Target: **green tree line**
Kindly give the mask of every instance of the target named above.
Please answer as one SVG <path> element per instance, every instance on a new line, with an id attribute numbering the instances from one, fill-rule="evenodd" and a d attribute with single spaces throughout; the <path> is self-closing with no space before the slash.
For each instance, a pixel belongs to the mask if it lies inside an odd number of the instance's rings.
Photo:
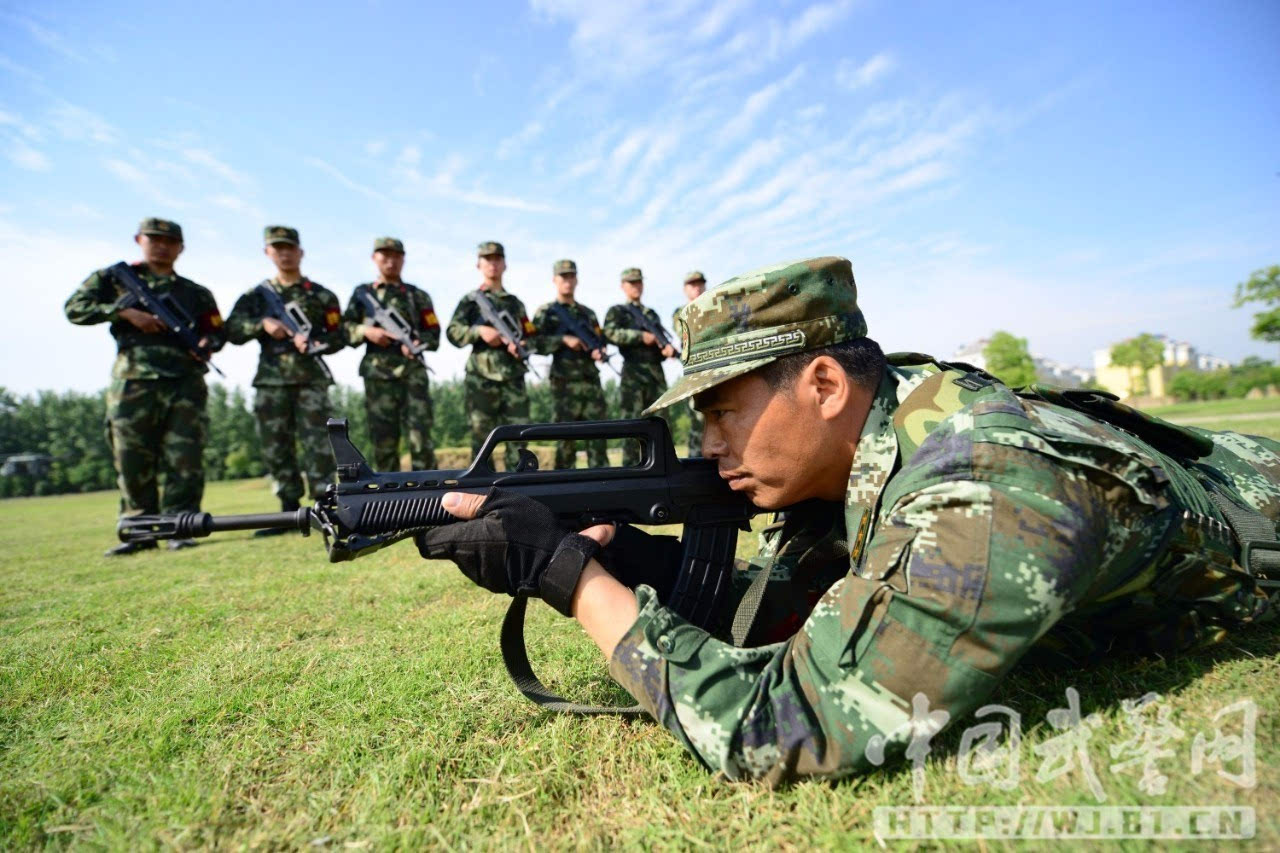
<path id="1" fill-rule="evenodd" d="M 94 393 L 44 391 L 22 397 L 0 386 L 0 458 L 15 454 L 45 454 L 51 459 L 38 475 L 20 472 L 0 477 L 0 497 L 43 495 L 115 488 L 115 474 L 105 430 L 105 390 Z M 265 474 L 249 397 L 240 389 L 211 383 L 208 404 L 209 430 L 204 456 L 207 480 L 255 477 Z M 469 431 L 461 380 L 447 380 L 432 385 L 434 417 L 433 437 L 437 447 L 469 447 Z M 330 390 L 334 416 L 347 418 L 353 443 L 367 453 L 370 449 L 363 391 L 341 385 Z M 552 422 L 552 389 L 545 383 L 529 384 L 532 422 Z M 677 446 L 682 448 L 687 437 L 689 414 L 686 405 L 672 407 Z M 618 383 L 612 379 L 604 385 L 609 418 L 619 418 L 620 400 Z"/>

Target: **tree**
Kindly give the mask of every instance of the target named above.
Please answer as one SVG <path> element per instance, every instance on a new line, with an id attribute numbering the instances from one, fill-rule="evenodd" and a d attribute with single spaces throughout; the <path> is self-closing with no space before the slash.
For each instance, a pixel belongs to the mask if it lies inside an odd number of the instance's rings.
<path id="1" fill-rule="evenodd" d="M 1255 314 L 1251 334 L 1256 339 L 1271 342 L 1280 342 L 1280 265 L 1273 265 L 1253 271 L 1248 281 L 1237 284 L 1233 307 L 1239 308 L 1250 302 L 1259 302 L 1266 306 L 1270 309 Z"/>
<path id="2" fill-rule="evenodd" d="M 994 375 L 1009 387 L 1015 388 L 1033 384 L 1037 378 L 1036 368 L 1028 349 L 1027 339 L 1017 337 L 1009 332 L 997 331 L 992 336 L 983 353 L 988 371 Z"/>
<path id="3" fill-rule="evenodd" d="M 1116 344 L 1111 348 L 1110 357 L 1113 365 L 1129 368 L 1131 375 L 1131 389 L 1133 396 L 1143 395 L 1149 392 L 1148 373 L 1150 369 L 1164 363 L 1164 344 L 1156 337 L 1148 333 L 1143 333 L 1135 337 Z"/>

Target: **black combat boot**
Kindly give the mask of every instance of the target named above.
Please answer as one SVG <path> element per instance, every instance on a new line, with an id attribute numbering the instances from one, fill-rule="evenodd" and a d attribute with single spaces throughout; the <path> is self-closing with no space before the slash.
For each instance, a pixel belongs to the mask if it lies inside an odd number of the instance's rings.
<path id="1" fill-rule="evenodd" d="M 265 528 L 254 531 L 253 537 L 263 537 L 280 535 L 291 532 L 292 528 Z M 294 500 L 281 500 L 281 507 L 283 512 L 296 512 L 300 507 L 299 501 Z"/>
<path id="2" fill-rule="evenodd" d="M 104 556 L 110 557 L 131 555 L 142 551 L 156 549 L 157 543 L 152 540 L 144 540 L 142 541 L 132 541 L 122 543 L 104 552 Z"/>

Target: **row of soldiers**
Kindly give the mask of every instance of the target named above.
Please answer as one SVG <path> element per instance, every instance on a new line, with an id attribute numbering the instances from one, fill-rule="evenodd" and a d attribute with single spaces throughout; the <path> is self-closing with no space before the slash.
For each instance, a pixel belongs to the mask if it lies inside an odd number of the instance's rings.
<path id="1" fill-rule="evenodd" d="M 297 510 L 306 491 L 314 501 L 333 478 L 334 464 L 326 433 L 332 377 L 321 357 L 348 347 L 366 347 L 360 367 L 375 465 L 379 470 L 399 470 L 402 435 L 414 470 L 435 469 L 429 375 L 420 351 L 439 349 L 441 326 L 428 292 L 401 279 L 406 253 L 401 240 L 387 236 L 374 241 L 372 257 L 378 277 L 357 287 L 343 312 L 334 293 L 301 273 L 303 251 L 297 229 L 275 224 L 264 229 L 264 250 L 277 274 L 243 293 L 224 322 L 212 293 L 173 269 L 185 245 L 179 223 L 154 217 L 142 221 L 134 238 L 144 259 L 132 268 L 156 296 L 176 302 L 200 335 L 200 351 L 192 353 L 156 316 L 125 300 L 123 287 L 106 268 L 92 273 L 65 303 L 65 315 L 75 324 L 109 323 L 118 351 L 107 396 L 106 427 L 121 490 L 121 515 L 199 511 L 204 485 L 202 454 L 207 431 L 205 361 L 197 356 L 257 340 L 262 349 L 254 380 L 254 409 L 263 457 L 284 511 Z M 625 268 L 620 277 L 625 301 L 608 309 L 602 327 L 593 311 L 576 300 L 577 268 L 574 260 L 556 260 L 551 271 L 556 299 L 541 306 L 530 321 L 522 301 L 504 288 L 505 249 L 491 240 L 476 248 L 480 285 L 461 299 L 444 333 L 454 346 L 472 348 L 465 369 L 464 392 L 473 456 L 494 426 L 531 419 L 525 381 L 528 352 L 551 356 L 550 380 L 556 422 L 604 419 L 607 412 L 598 366 L 607 360 L 605 344 L 617 345 L 623 359 L 620 383 L 622 416 L 636 417 L 667 388 L 661 363 L 677 354 L 654 310 L 642 304 L 644 281 L 640 268 Z M 406 344 L 376 318 L 393 311 L 413 331 Z M 555 467 L 574 468 L 577 451 L 573 441 L 561 441 L 556 448 Z M 691 302 L 705 290 L 705 276 L 695 270 L 684 277 L 685 298 Z M 586 448 L 590 467 L 607 467 L 606 442 L 593 439 Z M 510 338 L 485 318 L 484 306 L 515 319 Z M 701 455 L 701 419 L 694 411 L 689 443 L 689 455 Z M 118 545 L 106 554 L 121 555 L 155 547 L 154 541 Z M 520 444 L 509 442 L 504 455 L 508 471 L 517 463 Z M 636 464 L 638 450 L 629 443 L 623 447 L 623 465 Z M 171 540 L 170 549 L 195 546 L 193 540 Z M 271 306 L 288 305 L 292 316 L 278 316 Z M 284 531 L 262 530 L 255 535 L 273 535 Z"/>

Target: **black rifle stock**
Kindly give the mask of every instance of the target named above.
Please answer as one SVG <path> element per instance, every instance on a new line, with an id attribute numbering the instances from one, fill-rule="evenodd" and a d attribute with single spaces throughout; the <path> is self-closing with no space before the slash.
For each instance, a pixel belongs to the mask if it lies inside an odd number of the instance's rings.
<path id="1" fill-rule="evenodd" d="M 518 357 L 529 370 L 539 375 L 530 361 L 530 353 L 523 343 L 523 327 L 504 309 L 499 309 L 484 291 L 476 291 L 473 296 L 485 323 L 498 331 L 504 344 L 514 345 Z"/>
<path id="2" fill-rule="evenodd" d="M 424 354 L 427 349 L 426 344 L 419 340 L 413 328 L 393 306 L 383 306 L 367 288 L 363 286 L 356 291 L 365 311 L 366 316 L 373 324 L 387 332 L 398 344 L 404 346 L 417 361 L 430 373 L 434 373 L 427 363 Z"/>
<path id="3" fill-rule="evenodd" d="M 636 323 L 640 325 L 641 329 L 650 333 L 657 339 L 659 348 L 670 346 L 673 350 L 676 357 L 681 357 L 681 350 L 677 343 L 672 339 L 660 322 L 654 322 L 647 315 L 644 310 L 634 305 L 628 304 L 626 307 Z"/>
<path id="4" fill-rule="evenodd" d="M 325 349 L 325 344 L 311 340 L 313 325 L 296 301 L 285 303 L 279 293 L 266 282 L 256 288 L 264 300 L 267 308 L 266 315 L 280 322 L 289 333 L 291 337 L 301 334 L 306 341 L 306 355 L 315 357 L 331 381 L 333 376 L 327 364 L 318 353 Z"/>
<path id="5" fill-rule="evenodd" d="M 122 260 L 107 270 L 127 291 L 118 304 L 119 308 L 139 308 L 157 317 L 167 329 L 197 360 L 206 364 L 220 376 L 226 376 L 211 360 L 212 352 L 200 344 L 200 339 L 195 320 L 171 293 L 157 294 L 141 280 L 130 266 Z"/>
<path id="6" fill-rule="evenodd" d="M 440 504 L 446 492 L 484 493 L 496 486 L 527 496 L 547 506 L 563 524 L 580 529 L 601 522 L 646 525 L 684 524 L 681 563 L 668 605 L 694 624 L 710 628 L 723 613 L 730 593 L 737 536 L 757 510 L 720 478 L 715 459 L 679 459 L 666 422 L 654 417 L 645 419 L 501 426 L 491 432 L 470 467 L 461 471 L 375 472 L 349 439 L 345 420 L 329 419 L 328 430 L 337 465 L 337 482 L 328 487 L 315 506 L 290 512 L 221 516 L 193 512 L 171 515 L 126 517 L 119 521 L 118 536 L 124 542 L 209 536 L 220 531 L 278 528 L 322 532 L 331 563 L 356 559 L 431 527 L 459 522 Z M 514 472 L 497 472 L 491 460 L 501 442 L 600 439 L 636 440 L 641 444 L 641 463 L 632 467 L 538 471 L 536 457 L 528 449 L 520 449 L 521 462 Z M 547 709 L 585 713 L 639 713 L 639 709 L 599 708 L 568 703 L 548 691 L 531 671 L 523 643 L 524 598 L 515 598 L 502 627 L 503 656 L 514 682 L 528 698 Z"/>
<path id="7" fill-rule="evenodd" d="M 616 374 L 621 375 L 617 368 L 611 363 L 607 348 L 607 343 L 602 336 L 598 335 L 563 305 L 558 302 L 553 302 L 550 309 L 560 322 L 563 328 L 567 333 L 580 339 L 589 351 L 599 350 L 602 356 L 601 360 L 611 368 Z"/>

